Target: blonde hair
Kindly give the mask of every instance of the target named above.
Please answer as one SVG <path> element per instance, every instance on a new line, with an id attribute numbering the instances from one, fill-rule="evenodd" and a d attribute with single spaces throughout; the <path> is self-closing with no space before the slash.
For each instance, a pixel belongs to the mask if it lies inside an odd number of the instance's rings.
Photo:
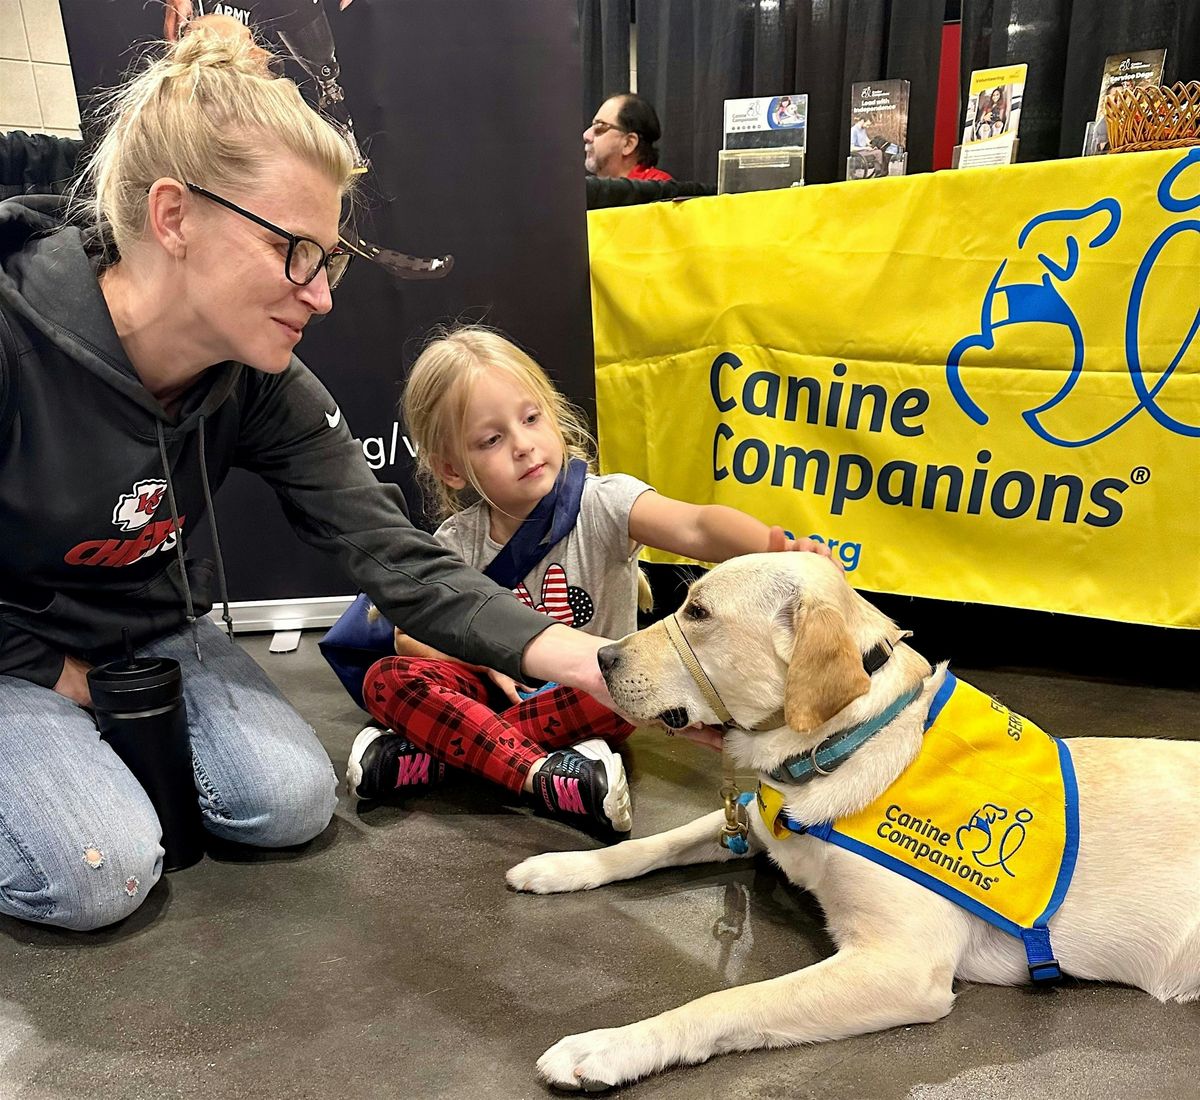
<path id="1" fill-rule="evenodd" d="M 466 410 L 475 382 L 487 372 L 504 373 L 531 395 L 550 420 L 562 444 L 563 460 L 578 457 L 592 465 L 596 449 L 583 412 L 571 404 L 532 357 L 498 332 L 481 325 L 468 325 L 435 331 L 411 369 L 401 405 L 409 436 L 415 445 L 418 476 L 429 501 L 436 504 L 439 520 L 464 508 L 463 493 L 448 486 L 439 475 L 434 464 L 445 460 L 458 468 L 476 495 L 494 506 L 477 483 L 468 460 L 464 439 Z"/>
<path id="2" fill-rule="evenodd" d="M 198 19 L 192 31 L 108 95 L 98 113 L 105 131 L 72 195 L 85 220 L 98 227 L 119 253 L 144 235 L 147 213 L 147 195 L 152 183 L 165 176 L 215 189 L 243 187 L 258 182 L 272 158 L 283 150 L 321 171 L 345 194 L 353 178 L 354 157 L 345 140 L 305 102 L 293 81 L 273 76 L 268 67 L 271 55 L 249 33 L 229 33 L 218 23 L 204 28 Z"/>

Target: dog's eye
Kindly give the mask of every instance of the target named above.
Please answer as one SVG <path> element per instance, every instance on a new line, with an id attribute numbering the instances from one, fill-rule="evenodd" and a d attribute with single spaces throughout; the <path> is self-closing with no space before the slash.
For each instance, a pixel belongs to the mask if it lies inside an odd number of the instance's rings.
<path id="1" fill-rule="evenodd" d="M 685 608 L 683 613 L 686 618 L 692 621 L 700 621 L 707 620 L 710 616 L 709 611 L 704 607 L 696 603 L 692 603 Z"/>

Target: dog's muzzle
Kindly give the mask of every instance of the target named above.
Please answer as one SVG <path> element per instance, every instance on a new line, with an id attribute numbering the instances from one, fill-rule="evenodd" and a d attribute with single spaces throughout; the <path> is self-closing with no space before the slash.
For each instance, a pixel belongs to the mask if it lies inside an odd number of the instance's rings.
<path id="1" fill-rule="evenodd" d="M 685 728 L 691 723 L 686 708 L 674 707 L 657 714 L 656 718 L 669 728 L 675 730 Z"/>
<path id="2" fill-rule="evenodd" d="M 705 672 L 682 631 L 676 615 L 672 614 L 661 621 L 673 648 L 707 703 L 716 715 L 719 723 L 726 726 L 732 724 L 733 718 Z"/>

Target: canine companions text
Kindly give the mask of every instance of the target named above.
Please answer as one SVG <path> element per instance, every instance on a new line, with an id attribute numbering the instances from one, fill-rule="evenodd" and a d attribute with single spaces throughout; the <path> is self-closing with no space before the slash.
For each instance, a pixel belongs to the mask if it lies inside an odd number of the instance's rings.
<path id="1" fill-rule="evenodd" d="M 921 657 L 892 622 L 852 590 L 833 564 L 813 553 L 744 556 L 719 566 L 693 586 L 670 631 L 665 620 L 600 651 L 601 666 L 617 707 L 646 722 L 724 724 L 726 746 L 740 766 L 759 772 L 759 795 L 747 805 L 749 854 L 765 850 L 791 881 L 816 893 L 838 951 L 816 965 L 765 982 L 719 991 L 637 1023 L 565 1037 L 537 1062 L 543 1078 L 559 1088 L 592 1090 L 625 1083 L 676 1064 L 697 1064 L 717 1053 L 820 1041 L 938 1019 L 952 1008 L 954 978 L 1009 985 L 1063 973 L 1138 986 L 1161 1000 L 1190 1001 L 1200 996 L 1200 744 L 1136 738 L 1085 738 L 1059 742 Z M 507 872 L 511 887 L 540 894 L 589 889 L 665 867 L 740 858 L 717 843 L 725 814 L 719 810 L 678 829 L 594 851 L 532 856 Z"/>

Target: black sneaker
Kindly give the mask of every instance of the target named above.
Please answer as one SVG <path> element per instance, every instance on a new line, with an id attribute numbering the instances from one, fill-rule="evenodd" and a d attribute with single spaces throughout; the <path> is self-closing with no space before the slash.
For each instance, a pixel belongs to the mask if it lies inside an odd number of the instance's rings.
<path id="1" fill-rule="evenodd" d="M 395 793 L 425 789 L 441 782 L 445 777 L 445 765 L 401 735 L 375 726 L 367 726 L 356 736 L 347 766 L 346 784 L 351 796 L 363 800 L 384 798 Z"/>
<path id="2" fill-rule="evenodd" d="M 579 825 L 594 823 L 614 832 L 627 833 L 632 829 L 631 802 L 622 759 L 602 739 L 591 739 L 569 748 L 551 753 L 533 778 L 533 796 L 540 809 L 552 816 Z"/>

